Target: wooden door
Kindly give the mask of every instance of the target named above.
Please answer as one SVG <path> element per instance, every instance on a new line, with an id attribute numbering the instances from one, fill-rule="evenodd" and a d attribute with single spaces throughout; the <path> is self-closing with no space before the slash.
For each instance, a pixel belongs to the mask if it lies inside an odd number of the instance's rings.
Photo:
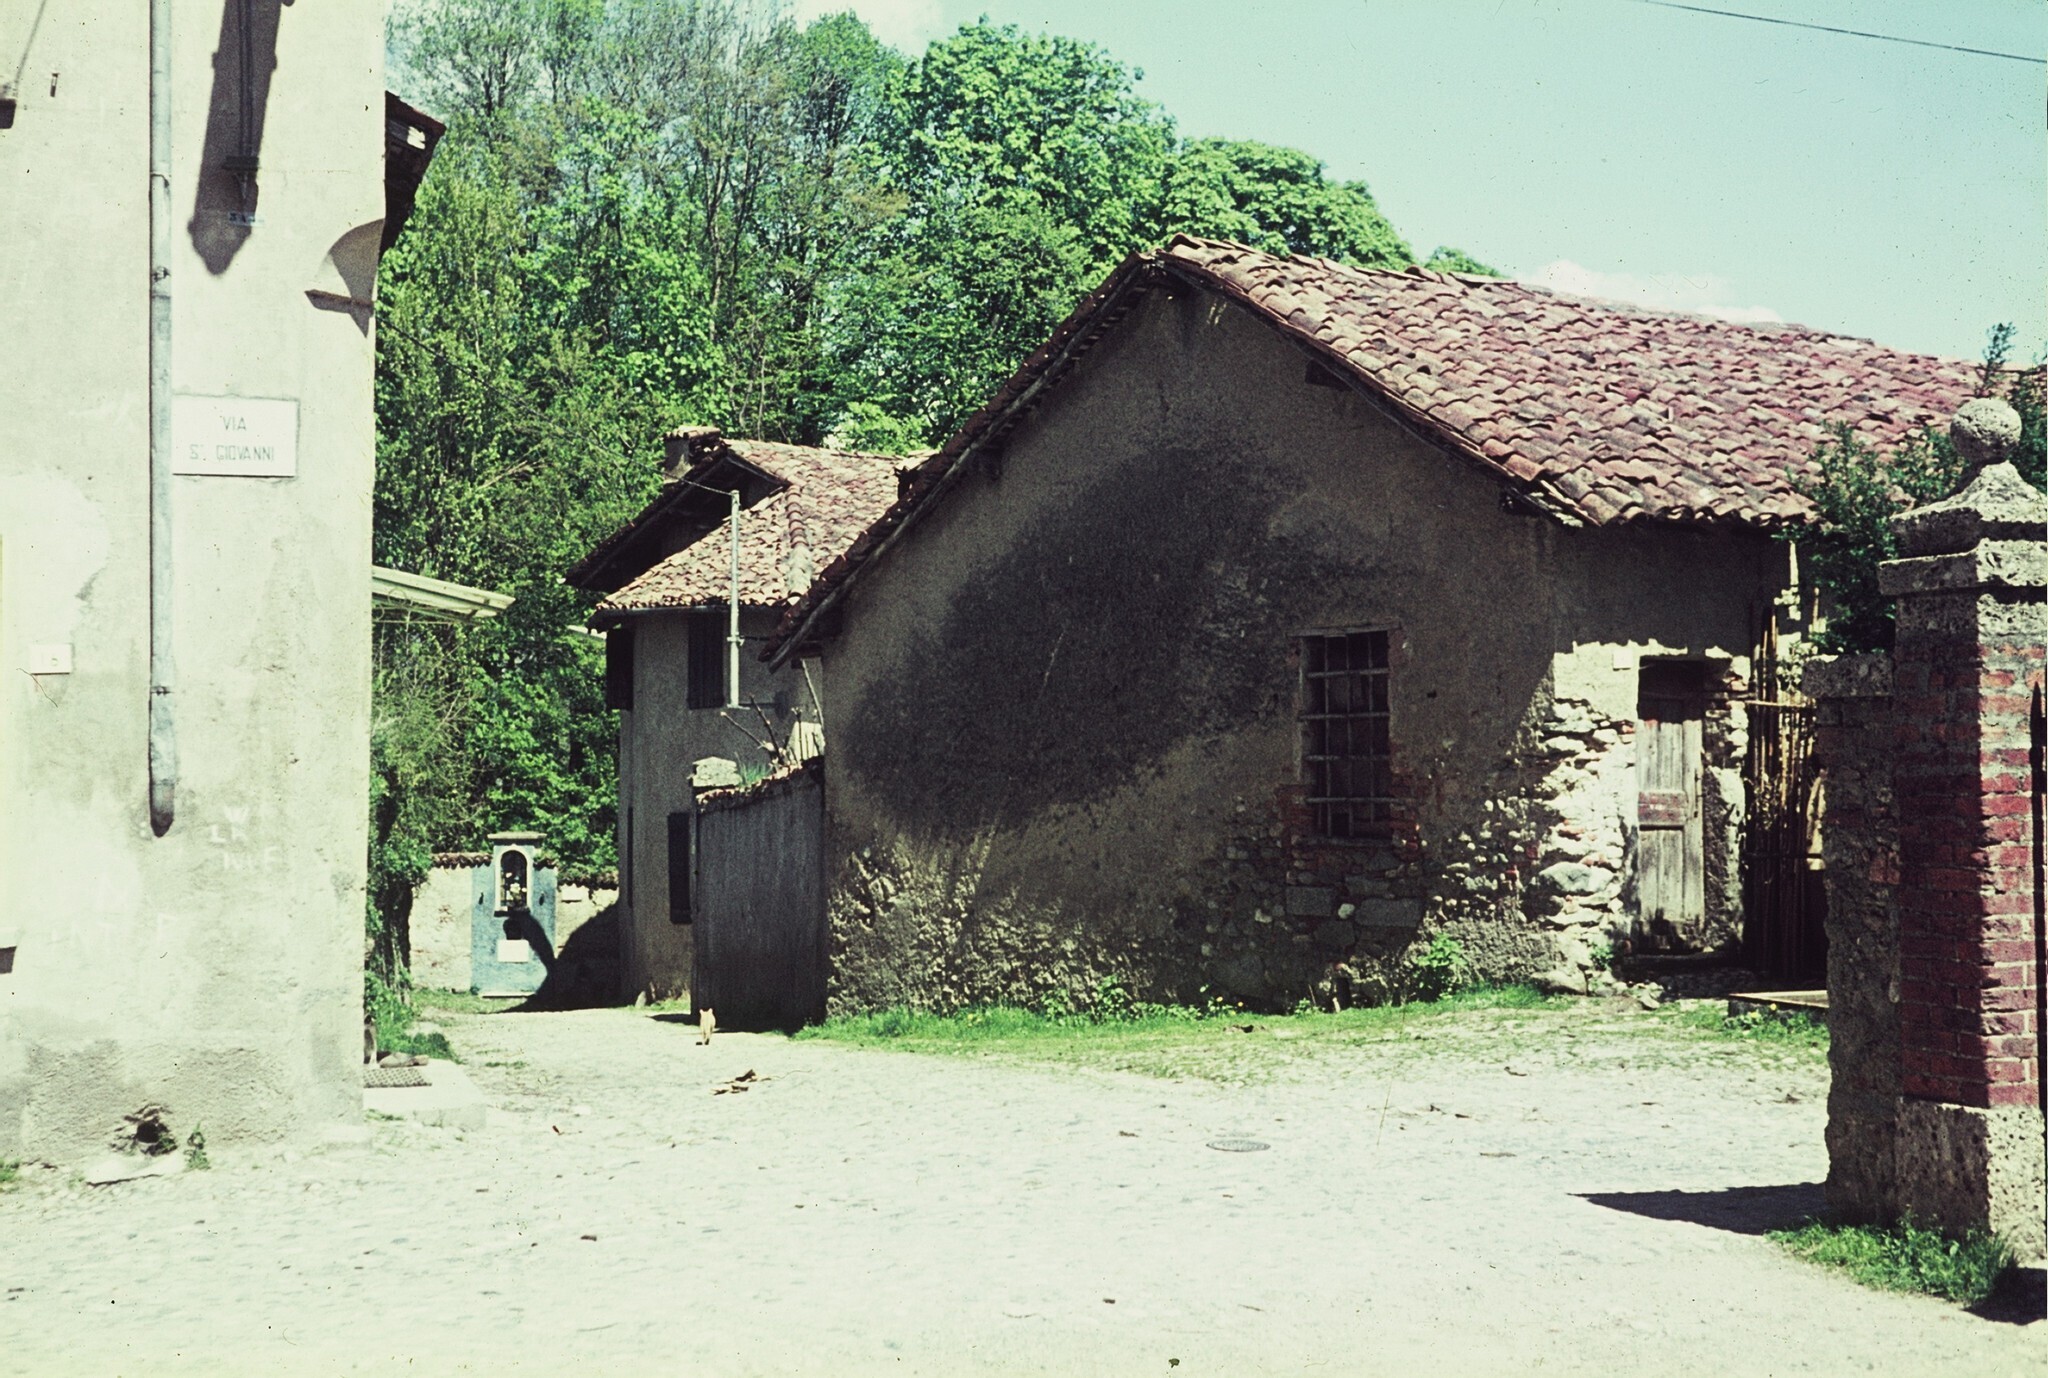
<path id="1" fill-rule="evenodd" d="M 1702 794 L 1702 727 L 1705 703 L 1705 666 L 1699 662 L 1653 661 L 1642 664 L 1639 682 L 1639 723 L 1637 733 L 1638 816 L 1638 920 L 1653 947 L 1664 949 L 1695 929 L 1705 917 L 1705 881 Z"/>

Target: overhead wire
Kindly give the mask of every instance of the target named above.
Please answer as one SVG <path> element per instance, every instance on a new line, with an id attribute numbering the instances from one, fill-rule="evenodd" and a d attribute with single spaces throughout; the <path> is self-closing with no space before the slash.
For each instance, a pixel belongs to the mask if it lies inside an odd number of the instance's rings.
<path id="1" fill-rule="evenodd" d="M 1801 29 L 1877 40 L 2048 66 L 2048 59 L 2006 52 L 1812 23 L 1798 20 L 1717 9 L 1670 0 L 1633 0 L 1634 3 L 1721 17 L 1726 17 Z"/>

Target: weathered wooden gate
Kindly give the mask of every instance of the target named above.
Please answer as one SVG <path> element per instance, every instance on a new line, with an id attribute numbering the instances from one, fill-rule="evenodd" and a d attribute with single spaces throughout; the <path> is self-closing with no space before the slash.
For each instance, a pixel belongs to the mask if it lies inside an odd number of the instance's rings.
<path id="1" fill-rule="evenodd" d="M 1748 700 L 1749 742 L 1744 775 L 1747 809 L 1742 840 L 1743 965 L 1775 977 L 1812 978 L 1824 975 L 1826 958 L 1824 876 L 1819 868 L 1821 796 L 1814 754 L 1814 708 L 1798 689 L 1781 657 L 1775 621 L 1767 625 L 1753 659 L 1752 694 Z"/>
<path id="2" fill-rule="evenodd" d="M 1638 919 L 1651 946 L 1673 946 L 1679 936 L 1695 931 L 1705 916 L 1705 871 L 1702 772 L 1703 724 L 1706 705 L 1705 665 L 1694 661 L 1646 661 L 1640 666 L 1637 741 L 1638 807 Z"/>
<path id="3" fill-rule="evenodd" d="M 827 960 L 823 860 L 823 764 L 816 759 L 792 774 L 740 790 L 718 792 L 701 798 L 697 812 L 696 883 L 692 906 L 694 922 L 693 1007 L 714 1009 L 719 1027 L 792 1029 L 823 1019 Z"/>

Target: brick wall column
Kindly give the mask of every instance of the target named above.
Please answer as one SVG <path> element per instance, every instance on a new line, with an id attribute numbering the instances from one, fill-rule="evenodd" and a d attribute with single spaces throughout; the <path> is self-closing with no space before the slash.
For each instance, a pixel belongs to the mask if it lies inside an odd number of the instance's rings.
<path id="1" fill-rule="evenodd" d="M 1925 1223 L 1995 1228 L 2028 1253 L 2042 1247 L 2042 1138 L 2036 1026 L 2030 694 L 2042 684 L 2043 592 L 2048 580 L 2048 502 L 2001 459 L 2018 433 L 2017 417 L 2002 403 L 1980 398 L 1960 411 L 1951 435 L 1977 466 L 1955 497 L 1905 513 L 1893 523 L 1903 557 L 1882 567 L 1882 587 L 1897 598 L 1893 781 L 1898 822 L 1899 1027 L 1900 1091 L 1894 1141 L 1898 1209 Z"/>

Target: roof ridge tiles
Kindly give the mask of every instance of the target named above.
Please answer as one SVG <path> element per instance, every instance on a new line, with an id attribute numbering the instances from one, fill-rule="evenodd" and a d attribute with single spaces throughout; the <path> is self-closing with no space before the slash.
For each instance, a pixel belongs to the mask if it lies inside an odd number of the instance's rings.
<path id="1" fill-rule="evenodd" d="M 1901 440 L 1921 426 L 1941 420 L 1975 390 L 1975 365 L 1901 351 L 1788 323 L 1745 323 L 1576 295 L 1518 280 L 1343 264 L 1310 255 L 1274 256 L 1231 241 L 1182 234 L 1126 260 L 924 466 L 907 493 L 813 585 L 777 635 L 775 654 L 903 527 L 952 486 L 948 480 L 971 449 L 1002 430 L 1155 283 L 1175 277 L 1221 296 L 1307 349 L 1311 357 L 1384 399 L 1403 425 L 1511 483 L 1541 488 L 1556 516 L 1590 522 L 1739 522 L 1768 528 L 1804 520 L 1811 509 L 1791 481 L 1831 419 L 1851 420 L 1873 440 Z"/>

